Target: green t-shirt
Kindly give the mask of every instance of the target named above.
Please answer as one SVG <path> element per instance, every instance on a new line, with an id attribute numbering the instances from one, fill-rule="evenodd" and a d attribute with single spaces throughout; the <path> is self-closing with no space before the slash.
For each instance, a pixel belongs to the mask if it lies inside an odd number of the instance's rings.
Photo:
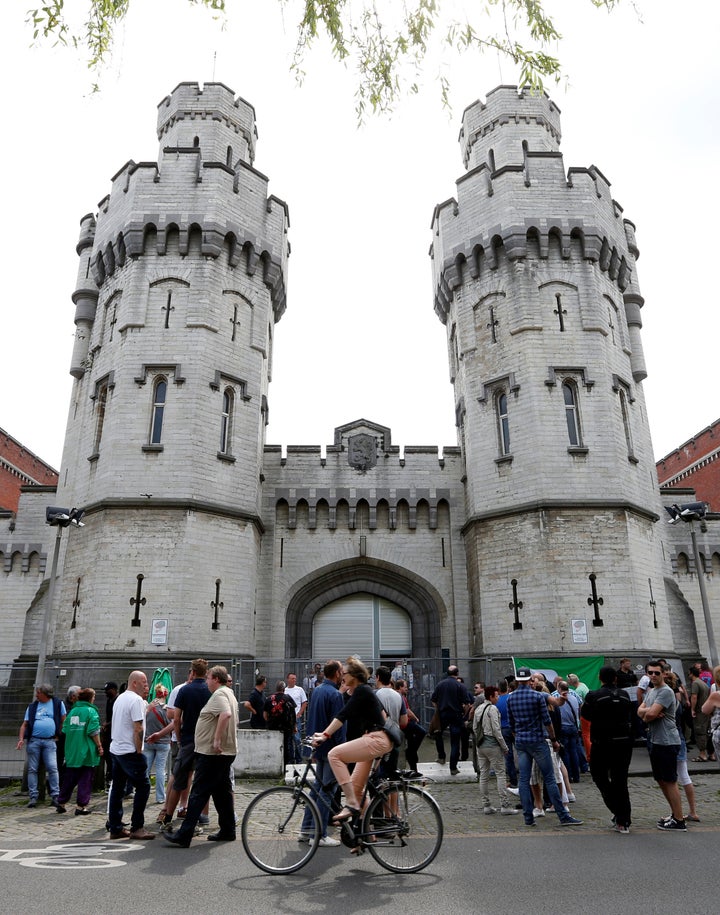
<path id="1" fill-rule="evenodd" d="M 65 735 L 65 761 L 67 766 L 71 768 L 78 768 L 86 766 L 94 767 L 98 764 L 100 757 L 93 738 L 100 730 L 100 721 L 98 712 L 95 706 L 83 701 L 77 701 L 68 713 L 63 724 L 63 731 Z"/>

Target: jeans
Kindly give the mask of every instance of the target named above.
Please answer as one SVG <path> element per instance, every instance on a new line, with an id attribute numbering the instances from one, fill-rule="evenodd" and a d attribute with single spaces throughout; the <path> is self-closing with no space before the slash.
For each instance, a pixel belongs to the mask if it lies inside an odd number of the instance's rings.
<path id="1" fill-rule="evenodd" d="M 405 740 L 405 755 L 408 766 L 411 769 L 417 771 L 419 756 L 419 749 L 427 733 L 428 732 L 415 721 L 410 721 L 407 726 L 404 732 Z"/>
<path id="2" fill-rule="evenodd" d="M 310 793 L 317 805 L 320 815 L 321 837 L 326 837 L 329 818 L 331 810 L 332 799 L 337 786 L 336 780 L 326 756 L 316 758 L 314 763 L 317 777 Z M 310 834 L 312 826 L 312 816 L 307 809 L 304 815 L 301 832 Z"/>
<path id="3" fill-rule="evenodd" d="M 170 742 L 162 743 L 145 744 L 144 753 L 147 763 L 147 772 L 149 777 L 154 762 L 155 766 L 155 793 L 156 801 L 161 804 L 165 802 L 166 796 L 165 788 L 166 780 L 166 764 L 170 749 Z"/>
<path id="4" fill-rule="evenodd" d="M 590 760 L 590 770 L 592 778 L 602 796 L 604 803 L 614 816 L 619 826 L 631 826 L 631 804 L 628 789 L 628 771 L 632 756 L 633 744 L 631 740 L 618 740 L 614 741 L 593 742 Z"/>
<path id="5" fill-rule="evenodd" d="M 131 822 L 131 831 L 143 829 L 145 809 L 150 791 L 150 783 L 147 773 L 147 760 L 141 751 L 122 755 L 112 754 L 113 766 L 113 776 L 108 805 L 108 820 L 110 832 L 118 833 L 122 831 L 122 802 L 127 785 L 135 789 Z"/>
<path id="6" fill-rule="evenodd" d="M 211 797 L 218 815 L 219 832 L 223 837 L 230 838 L 236 836 L 236 829 L 233 792 L 231 787 L 230 774 L 235 755 L 210 755 L 195 753 L 194 775 L 186 815 L 182 825 L 175 834 L 182 840 L 192 840 L 199 818 Z"/>
<path id="7" fill-rule="evenodd" d="M 537 762 L 550 800 L 560 820 L 567 820 L 570 816 L 564 808 L 559 790 L 557 786 L 555 771 L 549 746 L 545 740 L 529 743 L 522 743 L 516 740 L 519 768 L 519 793 L 526 825 L 534 822 L 533 810 L 534 806 L 530 783 L 533 759 Z"/>
<path id="8" fill-rule="evenodd" d="M 503 737 L 508 747 L 509 752 L 505 757 L 505 771 L 508 782 L 512 787 L 516 787 L 518 783 L 518 772 L 515 764 L 514 751 L 514 734 L 510 727 L 501 729 Z"/>
<path id="9" fill-rule="evenodd" d="M 568 775 L 571 782 L 578 782 L 580 774 L 579 739 L 577 728 L 561 729 L 561 741 L 563 748 L 561 752 L 562 758 L 565 763 L 568 770 Z"/>
<path id="10" fill-rule="evenodd" d="M 300 724 L 298 723 L 296 731 L 292 734 L 292 751 L 293 755 L 292 760 L 293 763 L 298 763 L 302 762 L 302 750 L 300 728 Z"/>
<path id="11" fill-rule="evenodd" d="M 41 758 L 44 765 L 50 789 L 50 794 L 53 800 L 57 799 L 59 791 L 59 776 L 57 762 L 57 752 L 56 743 L 53 738 L 41 738 L 31 737 L 26 746 L 28 765 L 28 779 L 29 797 L 31 801 L 38 801 L 38 769 Z"/>
<path id="12" fill-rule="evenodd" d="M 443 731 L 448 727 L 450 738 L 450 769 L 453 770 L 457 769 L 461 753 L 461 740 L 464 727 L 464 723 L 461 719 L 457 721 L 443 721 L 441 717 L 441 730 L 436 737 L 436 745 L 439 759 L 445 759 L 445 753 L 443 741 Z"/>

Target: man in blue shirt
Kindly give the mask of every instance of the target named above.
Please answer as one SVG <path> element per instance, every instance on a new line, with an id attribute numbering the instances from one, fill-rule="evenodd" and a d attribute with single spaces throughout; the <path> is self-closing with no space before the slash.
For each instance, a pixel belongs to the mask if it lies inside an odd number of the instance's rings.
<path id="1" fill-rule="evenodd" d="M 17 749 L 21 749 L 25 742 L 28 762 L 28 781 L 29 797 L 28 808 L 35 808 L 38 800 L 38 769 L 41 758 L 44 764 L 50 788 L 52 803 L 57 806 L 57 800 L 59 792 L 59 777 L 57 761 L 57 742 L 66 713 L 65 705 L 59 700 L 53 698 L 53 687 L 48 684 L 41 684 L 36 687 L 36 699 L 26 710 L 23 722 L 20 729 Z"/>
<path id="2" fill-rule="evenodd" d="M 533 801 L 530 782 L 533 761 L 538 763 L 549 797 L 562 826 L 581 825 L 582 821 L 571 816 L 564 808 L 555 778 L 555 773 L 546 733 L 555 750 L 559 747 L 547 706 L 546 695 L 530 688 L 532 672 L 528 667 L 517 668 L 515 676 L 519 686 L 508 698 L 508 713 L 514 736 L 519 765 L 519 791 L 526 826 L 535 826 L 533 811 Z"/>
<path id="3" fill-rule="evenodd" d="M 510 694 L 508 682 L 506 678 L 502 678 L 498 684 L 499 695 L 496 706 L 500 714 L 501 724 L 501 731 L 509 750 L 505 757 L 505 768 L 508 785 L 510 787 L 517 788 L 518 780 L 518 775 L 514 758 L 514 739 L 508 713 L 507 704 Z"/>
<path id="4" fill-rule="evenodd" d="M 561 723 L 562 758 L 567 767 L 570 783 L 576 783 L 580 782 L 580 700 L 566 681 L 557 680 L 557 690 L 551 694 L 555 697 L 562 697 L 565 701 L 559 707 Z"/>
<path id="5" fill-rule="evenodd" d="M 308 734 L 322 733 L 343 707 L 344 703 L 343 695 L 339 689 L 342 679 L 342 664 L 334 659 L 326 663 L 323 670 L 324 678 L 312 691 L 307 714 L 306 730 Z M 319 844 L 323 846 L 340 846 L 340 841 L 327 836 L 328 819 L 331 811 L 330 804 L 336 785 L 335 779 L 327 758 L 330 749 L 345 740 L 345 725 L 313 750 L 313 756 L 317 777 L 311 795 L 316 802 L 320 813 L 322 833 Z M 312 815 L 306 811 L 301 829 L 300 841 L 311 841 Z"/>

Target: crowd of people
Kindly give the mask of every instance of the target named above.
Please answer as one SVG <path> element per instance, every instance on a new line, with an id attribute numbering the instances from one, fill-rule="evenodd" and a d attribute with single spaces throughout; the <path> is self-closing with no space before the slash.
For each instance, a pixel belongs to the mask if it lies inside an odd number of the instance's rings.
<path id="1" fill-rule="evenodd" d="M 429 695 L 434 713 L 427 730 L 409 703 L 414 677 L 406 662 L 371 669 L 352 657 L 315 665 L 301 683 L 292 671 L 266 696 L 267 679 L 258 673 L 253 691 L 241 705 L 250 713 L 250 727 L 281 731 L 285 764 L 300 762 L 303 737 L 310 738 L 317 777 L 313 792 L 322 816 L 322 847 L 341 844 L 328 833 L 331 795 L 342 792 L 343 804 L 333 823 L 359 816 L 372 759 L 383 757 L 384 771 L 396 770 L 401 742 L 411 775 L 419 777 L 419 750 L 426 735 L 436 742 L 438 764 L 446 765 L 445 732 L 450 740 L 450 775 L 459 775 L 459 761 L 472 759 L 479 783 L 480 803 L 483 814 L 520 815 L 530 827 L 552 810 L 563 827 L 583 824 L 569 812 L 581 774 L 588 770 L 610 813 L 614 830 L 627 836 L 633 819 L 627 776 L 637 740 L 646 740 L 653 775 L 670 809 L 656 824 L 660 830 L 681 831 L 700 818 L 687 765 L 689 747 L 695 747 L 694 763 L 715 760 L 720 744 L 720 665 L 712 672 L 698 662 L 690 667 L 685 685 L 665 659 L 649 662 L 639 678 L 628 658 L 599 670 L 599 688 L 592 689 L 573 674 L 549 682 L 544 672 L 521 667 L 497 684 L 474 683 L 471 693 L 453 664 Z M 51 684 L 39 684 L 22 722 L 17 747 L 27 749 L 29 809 L 38 806 L 38 766 L 44 765 L 52 806 L 62 815 L 76 792 L 75 816 L 88 815 L 96 769 L 101 763 L 107 795 L 107 828 L 112 839 L 150 840 L 157 835 L 144 827 L 153 769 L 160 831 L 171 845 L 185 848 L 209 821 L 209 801 L 216 807 L 219 829 L 206 837 L 212 841 L 234 841 L 236 832 L 233 794 L 239 708 L 227 669 L 195 658 L 185 681 L 171 690 L 161 681 L 150 690 L 146 673 L 133 670 L 125 684 L 105 683 L 105 719 L 102 722 L 93 688 L 69 687 L 65 701 L 55 698 Z M 129 824 L 123 822 L 123 801 L 132 802 Z M 493 775 L 497 799 L 490 798 Z M 681 787 L 688 807 L 684 814 Z"/>
<path id="2" fill-rule="evenodd" d="M 687 766 L 689 745 L 697 747 L 696 763 L 715 760 L 720 744 L 720 665 L 712 673 L 698 662 L 689 668 L 687 688 L 665 659 L 648 662 L 640 679 L 633 670 L 630 659 L 623 658 L 618 669 L 606 665 L 599 670 L 600 688 L 592 690 L 574 674 L 548 682 L 544 672 L 522 667 L 497 686 L 475 685 L 476 698 L 470 711 L 466 705 L 466 718 L 471 716 L 475 759 L 484 814 L 497 812 L 490 799 L 488 785 L 491 772 L 496 774 L 500 813 L 517 813 L 510 796 L 517 794 L 526 825 L 532 827 L 548 810 L 554 810 L 563 826 L 581 825 L 582 821 L 571 815 L 569 805 L 576 801 L 573 785 L 588 770 L 612 816 L 612 829 L 629 836 L 632 810 L 628 786 L 628 774 L 634 748 L 640 738 L 647 745 L 652 773 L 670 808 L 656 823 L 664 831 L 686 831 L 688 821 L 699 822 L 693 785 Z M 688 813 L 683 813 L 681 786 L 685 796 Z"/>

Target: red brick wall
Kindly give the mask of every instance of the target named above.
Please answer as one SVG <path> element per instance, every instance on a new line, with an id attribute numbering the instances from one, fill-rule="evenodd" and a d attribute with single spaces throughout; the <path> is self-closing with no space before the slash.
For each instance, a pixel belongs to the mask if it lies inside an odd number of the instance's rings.
<path id="1" fill-rule="evenodd" d="M 17 511 L 21 487 L 28 484 L 58 485 L 58 473 L 51 467 L 0 428 L 0 509 Z"/>
<path id="2" fill-rule="evenodd" d="M 656 463 L 658 478 L 660 485 L 694 488 L 698 499 L 708 503 L 712 511 L 720 511 L 720 420 L 717 421 Z"/>

